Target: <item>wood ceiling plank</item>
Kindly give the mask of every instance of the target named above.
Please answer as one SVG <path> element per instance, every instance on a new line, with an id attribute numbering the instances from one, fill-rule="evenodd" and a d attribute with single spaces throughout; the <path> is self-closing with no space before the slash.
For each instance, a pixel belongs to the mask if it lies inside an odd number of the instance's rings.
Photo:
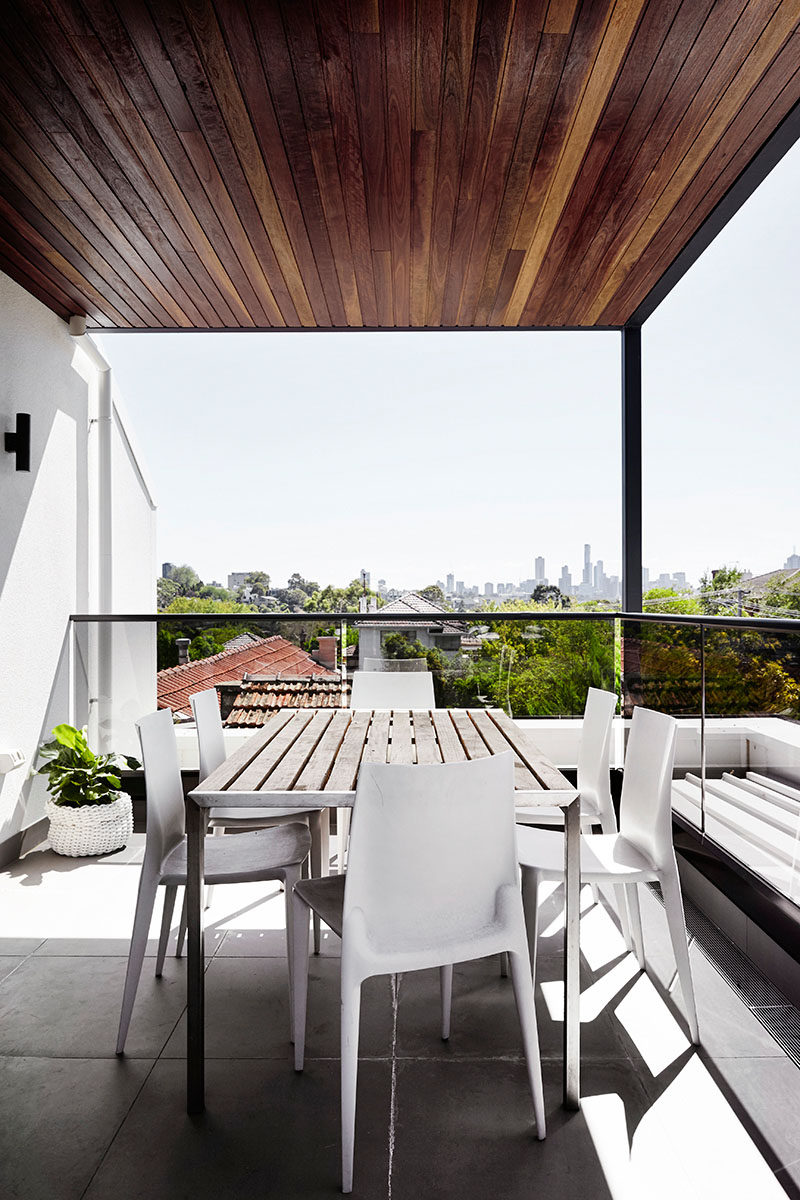
<path id="1" fill-rule="evenodd" d="M 191 18 L 193 35 L 208 78 L 213 86 L 217 104 L 252 195 L 261 224 L 257 220 L 254 213 L 244 222 L 256 255 L 260 261 L 268 284 L 277 301 L 285 324 L 313 327 L 315 319 L 300 267 L 274 191 L 267 164 L 254 129 L 251 114 L 232 60 L 235 52 L 240 61 L 260 65 L 253 53 L 253 36 L 248 19 L 240 20 L 236 5 L 229 8 L 233 19 L 225 25 L 225 38 L 212 0 L 184 0 L 184 10 Z M 248 92 L 254 104 L 259 104 L 266 91 L 262 77 Z"/>
<path id="2" fill-rule="evenodd" d="M 474 319 L 475 323 L 482 326 L 500 323 L 516 278 L 511 272 L 519 270 L 525 252 L 512 252 L 512 243 L 539 150 L 567 57 L 573 31 L 551 30 L 549 26 L 549 10 L 536 55 L 532 77 L 501 201 L 501 205 L 488 254 Z M 571 0 L 572 18 L 577 21 L 578 9 L 577 0 Z"/>
<path id="3" fill-rule="evenodd" d="M 462 293 L 457 324 L 468 327 L 474 323 L 481 287 L 501 209 L 539 50 L 547 11 L 547 0 L 517 1 L 513 14 L 513 21 L 492 134 L 486 160 L 472 242 Z"/>
<path id="4" fill-rule="evenodd" d="M 588 320 L 596 322 L 668 215 L 730 124 L 736 114 L 781 49 L 797 30 L 798 12 L 796 2 L 788 0 L 779 6 L 721 98 L 703 121 L 704 103 L 693 105 L 676 134 L 669 158 L 671 164 L 678 158 L 678 165 L 663 184 L 659 172 L 654 172 L 641 194 L 641 208 L 645 210 L 642 221 L 625 246 L 616 253 L 588 311 Z M 729 79 L 741 59 L 738 35 L 737 45 L 724 47 L 710 75 Z"/>
<path id="5" fill-rule="evenodd" d="M 140 278 L 135 275 L 132 279 L 128 259 L 118 251 L 101 230 L 89 224 L 85 211 L 25 143 L 17 141 L 15 155 L 0 149 L 0 168 L 19 189 L 25 198 L 40 213 L 98 274 L 95 283 L 105 278 L 116 295 L 136 313 L 136 322 L 154 325 L 174 324 L 174 315 L 161 305 L 149 288 L 142 288 Z M 0 144 L 10 147 L 15 138 L 0 109 Z M 188 327 L 189 321 L 184 314 L 183 324 Z M 64 248 L 60 247 L 66 256 L 71 257 Z"/>
<path id="6" fill-rule="evenodd" d="M 583 294 L 577 299 L 569 318 L 585 323 L 597 296 L 684 155 L 730 83 L 731 67 L 749 53 L 763 28 L 763 0 L 736 0 L 730 6 L 717 4 L 711 10 L 665 100 L 627 177 L 621 184 L 611 209 L 601 228 L 602 249 L 599 257 L 592 255 L 592 267 L 586 278 Z M 766 0 L 773 10 L 778 0 Z"/>
<path id="7" fill-rule="evenodd" d="M 303 136 L 307 138 L 314 167 L 315 185 L 318 189 L 340 285 L 347 326 L 359 327 L 363 323 L 355 265 L 347 222 L 347 215 L 325 87 L 320 67 L 320 54 L 313 8 L 310 0 L 282 0 L 280 8 L 302 115 Z M 273 65 L 274 74 L 285 75 L 287 64 L 282 61 Z M 272 86 L 273 73 L 271 69 L 269 78 Z"/>
<path id="8" fill-rule="evenodd" d="M 249 145 L 239 147 L 236 140 L 248 138 L 244 129 L 249 125 L 240 92 L 215 21 L 201 2 L 192 7 L 173 0 L 158 7 L 155 34 L 163 44 L 164 50 L 187 103 L 180 106 L 183 128 L 176 128 L 182 147 L 192 166 L 188 171 L 176 157 L 175 184 L 183 203 L 199 226 L 201 209 L 211 210 L 213 225 L 225 231 L 214 238 L 233 293 L 231 302 L 246 313 L 251 326 L 279 326 L 298 324 L 298 318 L 259 209 L 258 198 L 254 196 L 243 161 L 249 162 Z M 124 0 L 126 24 L 130 19 L 127 9 L 136 7 L 136 0 Z M 167 103 L 174 90 L 163 92 L 158 92 Z M 250 141 L 255 141 L 250 127 Z"/>
<path id="9" fill-rule="evenodd" d="M 4 222 L 0 225 L 0 268 L 13 279 L 64 320 L 68 320 L 71 314 L 75 311 L 74 302 L 66 292 L 62 290 L 54 279 L 34 263 L 30 253 L 23 253 L 6 239 L 4 232 Z"/>
<path id="10" fill-rule="evenodd" d="M 574 119 L 565 135 L 562 149 L 544 192 L 537 195 L 538 213 L 531 235 L 525 234 L 526 256 L 504 317 L 504 324 L 518 324 L 561 215 L 576 181 L 616 78 L 621 70 L 647 0 L 617 0 L 603 30 L 598 50 L 576 104 Z M 529 227 L 531 212 L 527 199 L 521 222 L 521 228 Z M 515 249 L 523 248 L 515 238 Z M 593 60 L 590 49 L 586 60 Z"/>
<path id="11" fill-rule="evenodd" d="M 548 316 L 553 324 L 567 323 L 574 305 L 582 295 L 588 279 L 597 264 L 609 237 L 607 213 L 623 204 L 620 193 L 636 157 L 646 154 L 654 122 L 663 118 L 662 109 L 715 0 L 682 0 L 681 6 L 655 59 L 646 81 L 632 109 L 594 193 L 584 217 L 573 231 L 568 257 L 551 286 L 547 296 Z M 662 5 L 651 1 L 650 7 L 660 12 Z M 746 0 L 736 0 L 741 8 Z M 653 153 L 654 162 L 658 152 Z"/>
<path id="12" fill-rule="evenodd" d="M 347 322 L 340 281 L 328 232 L 312 155 L 279 8 L 276 4 L 250 3 L 249 10 L 255 39 L 267 80 L 267 85 L 289 167 L 291 171 L 331 321 L 334 326 L 343 327 Z"/>
<path id="13" fill-rule="evenodd" d="M 417 328 L 425 326 L 427 318 L 427 297 L 433 215 L 444 38 L 446 21 L 444 0 L 420 0 L 416 3 L 413 60 L 413 99 L 411 147 L 411 262 L 409 323 Z"/>
<path id="14" fill-rule="evenodd" d="M 386 88 L 383 73 L 383 57 L 381 36 L 377 30 L 373 32 L 352 32 L 350 38 L 361 153 L 366 201 L 378 324 L 389 328 L 394 324 L 391 264 L 391 225 L 386 147 Z M 350 28 L 363 24 L 363 5 L 355 9 L 351 2 L 349 9 Z M 374 20 L 377 26 L 377 9 Z"/>
<path id="15" fill-rule="evenodd" d="M 521 324 L 553 323 L 551 294 L 570 273 L 570 261 L 581 255 L 574 247 L 592 224 L 592 200 L 605 178 L 614 178 L 613 158 L 616 147 L 629 122 L 637 121 L 643 133 L 650 126 L 646 105 L 640 106 L 640 100 L 681 6 L 682 0 L 660 0 L 646 6 L 623 66 L 617 77 L 604 112 L 598 124 L 582 166 L 538 270 L 521 319 Z M 703 7 L 694 0 L 694 7 Z"/>
<path id="16" fill-rule="evenodd" d="M 21 235 L 32 246 L 36 248 L 44 260 L 48 262 L 67 280 L 71 283 L 76 295 L 87 297 L 93 310 L 103 313 L 114 322 L 119 322 L 122 327 L 130 327 L 132 321 L 111 303 L 106 290 L 99 290 L 91 284 L 79 268 L 75 267 L 53 244 L 52 240 L 43 234 L 26 219 L 17 203 L 11 203 L 0 189 L 0 213 L 9 223 L 14 222 Z"/>
<path id="17" fill-rule="evenodd" d="M 46 244 L 63 257 L 76 272 L 76 278 L 83 280 L 106 298 L 131 326 L 159 323 L 128 286 L 100 257 L 92 245 L 50 200 L 35 181 L 23 170 L 11 155 L 0 156 L 0 191 L 11 207 L 29 222 Z"/>
<path id="18" fill-rule="evenodd" d="M 469 107 L 446 281 L 443 295 L 441 321 L 444 326 L 455 326 L 458 322 L 462 293 L 468 271 L 484 176 L 496 118 L 500 86 L 508 49 L 513 11 L 511 0 L 500 0 L 495 4 L 482 7 L 476 35 L 475 59 L 470 88 Z"/>
<path id="19" fill-rule="evenodd" d="M 607 312 L 614 315 L 624 312 L 626 321 L 669 267 L 682 247 L 686 244 L 778 125 L 800 100 L 800 34 L 795 34 L 786 44 L 728 129 L 725 138 L 719 142 L 697 175 L 642 256 L 635 273 L 631 272 L 612 300 Z"/>
<path id="20" fill-rule="evenodd" d="M 395 325 L 406 328 L 411 322 L 411 146 L 413 99 L 412 94 L 413 72 L 412 64 L 414 23 L 412 0 L 381 0 L 380 16 L 384 53 L 384 75 L 386 83 L 386 118 L 387 164 L 392 242 L 392 287 Z"/>
<path id="21" fill-rule="evenodd" d="M 378 320 L 372 260 L 371 230 L 368 215 L 362 154 L 361 132 L 355 90 L 346 0 L 325 0 L 316 5 L 318 33 L 329 116 L 338 163 L 363 323 L 369 326 L 377 326 Z"/>
<path id="22" fill-rule="evenodd" d="M 124 329 L 128 327 L 104 298 L 85 285 L 83 280 L 75 281 L 75 273 L 59 255 L 43 242 L 42 238 L 16 212 L 5 200 L 0 197 L 0 234 L 8 245 L 16 250 L 21 257 L 30 261 L 32 267 L 51 280 L 70 300 L 69 316 L 73 313 L 83 313 L 105 326 L 116 326 L 119 322 Z"/>
<path id="23" fill-rule="evenodd" d="M 476 37 L 477 0 L 464 0 L 450 5 L 445 44 L 444 72 L 437 151 L 426 324 L 434 326 L 440 325 L 460 179 L 464 138 L 468 113 L 469 89 Z"/>
<path id="24" fill-rule="evenodd" d="M 197 284 L 196 303 L 209 314 L 209 323 L 220 324 L 222 316 L 231 323 L 233 314 L 204 266 L 200 266 L 195 249 L 189 241 L 180 222 L 176 220 L 161 191 L 162 180 L 152 178 L 144 168 L 131 140 L 119 125 L 102 98 L 102 94 L 59 26 L 48 16 L 46 21 L 37 0 L 27 0 L 38 33 L 46 38 L 50 62 L 39 47 L 26 44 L 24 29 L 8 8 L 4 16 L 14 43 L 14 53 L 20 60 L 24 71 L 32 76 L 51 99 L 90 160 L 94 160 L 114 187 L 121 186 L 124 194 L 136 196 L 139 222 L 151 236 L 169 242 L 175 251 L 173 262 L 180 265 L 180 271 L 193 276 Z M 148 139 L 147 129 L 141 128 L 142 137 Z M 216 256 L 209 243 L 210 258 Z"/>

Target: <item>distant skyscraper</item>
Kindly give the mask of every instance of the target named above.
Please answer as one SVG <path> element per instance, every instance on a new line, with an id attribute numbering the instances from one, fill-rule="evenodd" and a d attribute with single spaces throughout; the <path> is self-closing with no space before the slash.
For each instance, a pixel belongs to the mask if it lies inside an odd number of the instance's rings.
<path id="1" fill-rule="evenodd" d="M 175 564 L 168 562 L 164 562 L 162 565 L 162 578 L 169 578 L 171 575 L 174 568 Z"/>
<path id="2" fill-rule="evenodd" d="M 603 560 L 598 560 L 594 567 L 593 576 L 594 587 L 597 592 L 602 594 L 604 590 L 605 578 L 603 564 Z"/>
<path id="3" fill-rule="evenodd" d="M 591 589 L 593 581 L 592 576 L 591 549 L 590 544 L 584 544 L 584 563 L 582 579 L 582 583 L 585 588 Z"/>
<path id="4" fill-rule="evenodd" d="M 447 574 L 446 581 L 446 590 L 448 594 L 453 594 L 454 590 L 454 575 L 451 573 Z"/>
<path id="5" fill-rule="evenodd" d="M 484 596 L 492 596 L 494 593 L 494 584 L 491 582 L 486 582 L 484 586 Z"/>
<path id="6" fill-rule="evenodd" d="M 788 557 L 784 565 L 784 569 L 795 570 L 800 569 L 800 555 L 794 553 Z"/>
<path id="7" fill-rule="evenodd" d="M 561 576 L 559 582 L 559 589 L 563 595 L 570 595 L 572 591 L 572 578 L 567 566 L 566 564 L 562 566 Z"/>
<path id="8" fill-rule="evenodd" d="M 457 595 L 463 595 L 465 588 L 464 581 L 456 581 L 456 585 L 455 589 Z"/>
<path id="9" fill-rule="evenodd" d="M 541 583 L 545 581 L 545 558 L 540 556 L 535 558 L 535 564 L 534 577 L 537 584 Z"/>

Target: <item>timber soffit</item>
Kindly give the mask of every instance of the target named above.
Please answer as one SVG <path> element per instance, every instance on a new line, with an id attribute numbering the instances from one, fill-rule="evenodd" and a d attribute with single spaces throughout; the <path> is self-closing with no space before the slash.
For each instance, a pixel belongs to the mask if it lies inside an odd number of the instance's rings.
<path id="1" fill-rule="evenodd" d="M 87 313 L 89 327 L 127 329 L 292 328 L 615 328 L 638 321 L 715 224 L 755 179 L 747 170 L 781 127 L 796 132 L 800 82 L 800 8 L 795 0 L 410 0 L 214 0 L 6 0 L 0 9 L 0 267 L 58 314 Z"/>

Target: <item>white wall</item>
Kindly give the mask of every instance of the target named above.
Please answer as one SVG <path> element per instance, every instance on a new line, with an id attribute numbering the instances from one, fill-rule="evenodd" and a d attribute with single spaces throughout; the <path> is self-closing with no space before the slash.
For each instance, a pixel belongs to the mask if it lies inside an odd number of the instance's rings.
<path id="1" fill-rule="evenodd" d="M 15 472 L 13 455 L 0 453 L 0 748 L 21 748 L 27 765 L 0 778 L 0 842 L 37 821 L 44 811 L 43 779 L 28 777 L 39 744 L 56 722 L 74 719 L 81 724 L 86 715 L 73 710 L 73 662 L 70 650 L 70 613 L 91 611 L 97 602 L 97 540 L 98 512 L 97 475 L 96 374 L 83 363 L 80 372 L 73 367 L 77 345 L 66 324 L 0 271 L 0 433 L 13 429 L 17 411 L 31 413 L 31 471 Z M 154 506 L 121 435 L 116 415 L 112 427 L 112 528 L 115 532 L 114 583 L 126 611 L 155 611 Z M 134 669 L 139 679 L 152 678 L 150 690 L 154 705 L 155 648 L 138 634 Z"/>

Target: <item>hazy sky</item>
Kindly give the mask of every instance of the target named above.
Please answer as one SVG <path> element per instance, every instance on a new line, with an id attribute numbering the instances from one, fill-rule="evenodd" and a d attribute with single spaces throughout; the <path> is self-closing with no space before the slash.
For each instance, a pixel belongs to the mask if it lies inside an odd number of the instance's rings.
<path id="1" fill-rule="evenodd" d="M 225 581 L 229 571 L 264 569 L 280 584 L 295 570 L 323 582 L 346 583 L 364 567 L 391 585 L 422 586 L 451 572 L 467 583 L 514 581 L 533 575 L 533 558 L 543 554 L 548 575 L 556 580 L 564 562 L 578 578 L 587 540 L 609 574 L 620 572 L 619 335 L 606 333 L 353 333 L 105 335 L 96 339 L 113 368 L 159 501 L 159 560 L 191 563 L 203 578 Z M 800 147 L 793 149 L 644 327 L 644 561 L 653 574 L 683 570 L 694 581 L 708 567 L 734 562 L 759 573 L 782 565 L 800 539 L 797 457 L 800 440 L 800 230 Z"/>

